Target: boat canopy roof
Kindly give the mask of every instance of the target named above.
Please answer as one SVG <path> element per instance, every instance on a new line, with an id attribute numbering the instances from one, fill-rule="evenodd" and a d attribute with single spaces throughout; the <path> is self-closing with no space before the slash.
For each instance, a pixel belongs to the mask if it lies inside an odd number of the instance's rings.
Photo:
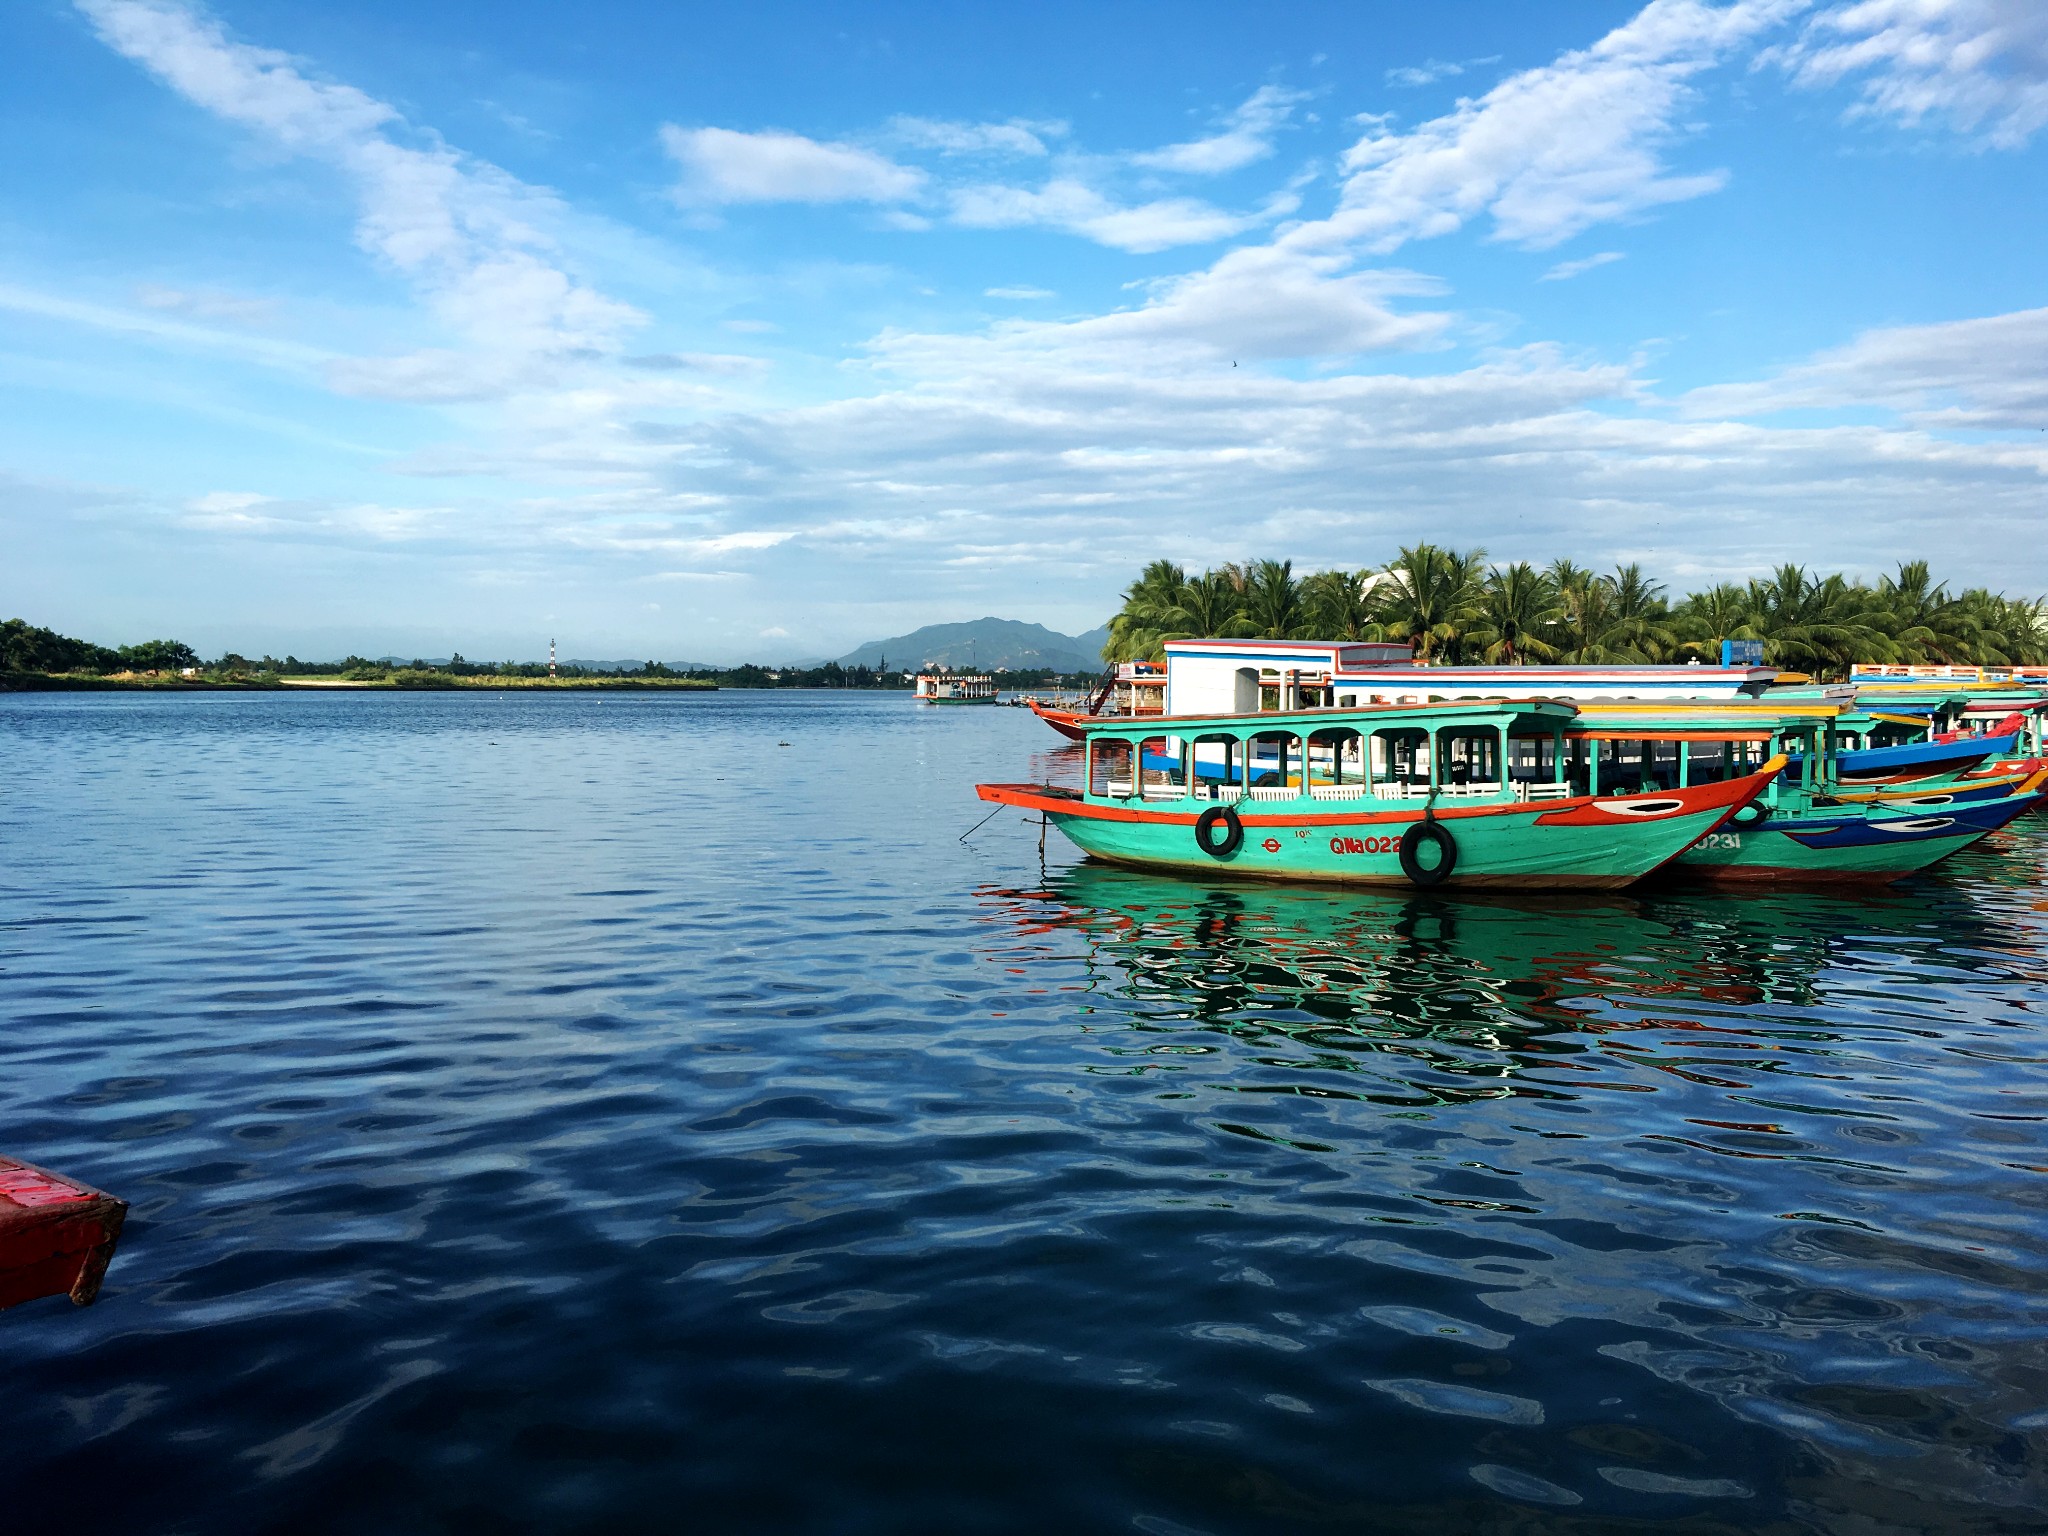
<path id="1" fill-rule="evenodd" d="M 1784 702 L 1730 700 L 1646 702 L 1600 701 L 1582 704 L 1578 718 L 1566 734 L 1579 739 L 1649 739 L 1686 741 L 1768 741 L 1782 734 L 1811 730 L 1831 723 L 1843 713 L 1841 705 L 1818 702 Z"/>
<path id="2" fill-rule="evenodd" d="M 1759 693 L 1785 676 L 1772 667 L 1646 664 L 1527 666 L 1388 666 L 1377 664 L 1339 667 L 1331 686 L 1425 695 L 1456 690 L 1468 694 L 1490 686 L 1516 692 L 1556 688 L 1560 694 L 1584 693 L 1595 690 L 1616 696 L 1655 699 L 1706 694 Z"/>
<path id="3" fill-rule="evenodd" d="M 1142 717 L 1077 717 L 1072 723 L 1093 736 L 1148 738 L 1162 734 L 1197 735 L 1208 729 L 1255 734 L 1278 730 L 1308 735 L 1320 731 L 1354 729 L 1366 732 L 1406 726 L 1429 730 L 1462 723 L 1490 726 L 1507 725 L 1511 733 L 1549 735 L 1553 730 L 1569 727 L 1579 710 L 1569 701 L 1541 699 L 1454 700 L 1429 704 L 1380 704 L 1232 714 L 1166 715 Z"/>

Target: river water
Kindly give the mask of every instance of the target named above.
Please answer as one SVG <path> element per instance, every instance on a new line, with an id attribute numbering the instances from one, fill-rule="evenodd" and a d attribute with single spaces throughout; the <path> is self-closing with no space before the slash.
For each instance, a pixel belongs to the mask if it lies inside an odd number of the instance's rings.
<path id="1" fill-rule="evenodd" d="M 97 1306 L 42 1300 L 0 1315 L 0 1529 L 38 1531 L 1322 1532 L 2039 1532 L 2048 1503 L 2048 819 L 2036 818 L 1895 894 L 1691 894 L 1484 902 L 1188 882 L 1088 866 L 1012 810 L 977 830 L 973 781 L 1072 772 L 1050 732 L 1021 710 L 919 710 L 900 694 L 0 696 L 0 1150 L 76 1174 L 134 1202 L 127 1234 Z"/>

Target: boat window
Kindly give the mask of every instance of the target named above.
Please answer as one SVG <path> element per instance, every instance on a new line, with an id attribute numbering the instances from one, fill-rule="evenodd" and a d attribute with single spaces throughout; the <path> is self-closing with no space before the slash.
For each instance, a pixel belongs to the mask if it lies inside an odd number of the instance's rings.
<path id="1" fill-rule="evenodd" d="M 1132 745 L 1128 740 L 1097 735 L 1090 738 L 1088 750 L 1089 773 L 1088 786 L 1090 795 L 1105 797 L 1127 797 L 1133 793 L 1132 764 Z"/>
<path id="2" fill-rule="evenodd" d="M 1440 730 L 1437 735 L 1440 758 L 1439 782 L 1448 789 L 1459 789 L 1482 784 L 1498 787 L 1502 779 L 1499 730 L 1492 728 L 1458 727 Z"/>
<path id="3" fill-rule="evenodd" d="M 1185 743 L 1182 739 L 1162 736 L 1147 739 L 1141 743 L 1139 760 L 1141 793 L 1145 799 L 1178 799 L 1184 795 L 1186 786 L 1185 761 Z"/>
<path id="4" fill-rule="evenodd" d="M 1359 731 L 1349 728 L 1330 728 L 1315 732 L 1309 737 L 1308 756 L 1312 782 L 1316 784 L 1357 784 L 1364 780 L 1364 738 Z"/>
<path id="5" fill-rule="evenodd" d="M 1509 766 L 1511 778 L 1517 783 L 1550 783 L 1556 781 L 1556 753 L 1554 739 L 1548 734 L 1540 736 L 1514 736 L 1509 741 Z"/>
<path id="6" fill-rule="evenodd" d="M 1243 787 L 1244 745 L 1233 735 L 1213 734 L 1196 738 L 1192 745 L 1195 792 L 1199 798 L 1229 798 Z"/>
<path id="7" fill-rule="evenodd" d="M 1299 786 L 1302 758 L 1300 737 L 1290 732 L 1266 731 L 1251 737 L 1247 768 L 1249 785 L 1255 790 L 1276 790 Z"/>
<path id="8" fill-rule="evenodd" d="M 1430 775 L 1430 755 L 1427 732 L 1417 728 L 1392 728 L 1372 733 L 1371 742 L 1371 763 L 1372 777 L 1375 783 L 1427 787 Z"/>

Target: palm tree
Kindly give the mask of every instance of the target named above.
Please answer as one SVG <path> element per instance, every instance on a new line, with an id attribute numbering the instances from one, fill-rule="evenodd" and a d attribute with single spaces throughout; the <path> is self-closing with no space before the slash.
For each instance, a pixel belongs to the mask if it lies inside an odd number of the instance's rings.
<path id="1" fill-rule="evenodd" d="M 1933 582 L 1927 561 L 1901 562 L 1897 576 L 1882 579 L 1875 598 L 1884 612 L 1885 628 L 1900 660 L 1955 663 L 1981 659 L 1976 653 L 1986 645 L 1998 650 L 1996 639 L 1985 634 L 1981 626 L 1982 611 L 1948 595 L 1944 585 Z"/>
<path id="2" fill-rule="evenodd" d="M 1244 600 L 1235 583 L 1222 571 L 1211 571 L 1184 584 L 1178 602 L 1165 617 L 1161 635 L 1161 644 L 1167 639 L 1223 637 L 1242 633 Z"/>
<path id="3" fill-rule="evenodd" d="M 1418 661 L 1428 663 L 1439 650 L 1455 653 L 1459 640 L 1479 607 L 1479 575 L 1485 557 L 1482 549 L 1463 554 L 1425 543 L 1401 550 L 1399 557 L 1387 569 L 1397 579 L 1390 618 L 1397 632 L 1409 641 Z"/>
<path id="4" fill-rule="evenodd" d="M 1556 649 L 1541 636 L 1561 611 L 1557 590 L 1550 578 L 1525 561 L 1491 571 L 1484 584 L 1477 620 L 1464 638 L 1479 649 L 1483 661 L 1519 665 L 1556 658 Z"/>
<path id="5" fill-rule="evenodd" d="M 1957 601 L 1965 616 L 1962 621 L 1974 638 L 1975 661 L 1993 665 L 2038 663 L 2048 657 L 2048 599 L 2016 600 L 1980 588 L 1966 590 Z"/>
<path id="6" fill-rule="evenodd" d="M 1840 574 L 1814 579 L 1801 567 L 1789 563 L 1779 567 L 1770 580 L 1750 582 L 1749 594 L 1758 627 L 1765 636 L 1767 658 L 1774 664 L 1819 673 L 1843 669 L 1856 660 L 1884 660 L 1894 649 L 1864 603 L 1869 593 L 1852 587 Z"/>
<path id="7" fill-rule="evenodd" d="M 1300 582 L 1307 627 L 1316 638 L 1337 641 L 1367 641 L 1381 639 L 1384 630 L 1379 618 L 1385 606 L 1383 594 L 1388 584 L 1382 572 L 1330 570 L 1312 573 Z"/>
<path id="8" fill-rule="evenodd" d="M 1668 622 L 1668 609 L 1662 597 L 1662 587 L 1645 576 L 1637 563 L 1617 567 L 1613 576 L 1601 579 L 1608 585 L 1608 620 L 1594 643 L 1604 660 L 1650 662 L 1662 660 L 1676 644 L 1675 635 Z"/>
<path id="9" fill-rule="evenodd" d="M 1546 573 L 1558 593 L 1559 616 L 1547 638 L 1564 661 L 1583 662 L 1600 659 L 1598 637 L 1605 629 L 1611 615 L 1610 584 L 1590 570 L 1563 559 L 1553 562 Z"/>
<path id="10" fill-rule="evenodd" d="M 1688 597 L 1675 616 L 1674 630 L 1682 637 L 1681 648 L 1707 660 L 1718 661 L 1723 640 L 1762 640 L 1763 634 L 1754 626 L 1750 594 L 1742 587 L 1725 582 Z"/>
<path id="11" fill-rule="evenodd" d="M 1298 637 L 1305 614 L 1300 586 L 1293 577 L 1291 561 L 1260 560 L 1249 569 L 1245 585 L 1245 601 L 1242 619 L 1245 632 L 1252 636 L 1269 639 L 1289 639 Z"/>
<path id="12" fill-rule="evenodd" d="M 1188 583 L 1183 567 L 1163 559 L 1150 563 L 1124 594 L 1123 606 L 1110 622 L 1110 638 L 1104 648 L 1105 659 L 1113 663 L 1154 658 L 1158 653 L 1164 633 Z"/>

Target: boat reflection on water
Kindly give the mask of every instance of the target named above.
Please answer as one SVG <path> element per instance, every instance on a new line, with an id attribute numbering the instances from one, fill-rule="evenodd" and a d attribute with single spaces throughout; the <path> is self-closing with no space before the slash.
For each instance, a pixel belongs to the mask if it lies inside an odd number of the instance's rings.
<path id="1" fill-rule="evenodd" d="M 1079 937 L 1093 1004 L 1087 1023 L 1169 1036 L 1197 1027 L 1302 1048 L 1290 1065 L 1337 1072 L 1371 1069 L 1383 1082 L 1362 1094 L 1384 1102 L 1448 1102 L 1522 1094 L 1556 1097 L 1562 1085 L 1516 1081 L 1528 1066 L 1556 1067 L 1595 1050 L 1601 1037 L 1649 1030 L 1750 1037 L 1771 1031 L 1755 1012 L 1810 1008 L 1831 957 L 1874 928 L 1910 944 L 1915 935 L 1961 953 L 1996 944 L 1995 928 L 1952 891 L 1858 895 L 1678 893 L 1656 897 L 1439 897 L 1183 879 L 1084 862 L 1052 873 L 1039 890 L 985 888 L 981 897 L 1006 909 L 1020 938 Z M 1576 1060 L 1575 1076 L 1604 1075 L 1592 1060 Z M 1819 1036 L 1791 1048 L 1826 1049 Z M 1599 1085 L 1579 1080 L 1567 1092 Z"/>
<path id="2" fill-rule="evenodd" d="M 1020 1053 L 1060 1034 L 1066 1093 L 1106 1143 L 1098 1179 L 1155 1223 L 1197 1211 L 1204 1255 L 1257 1272 L 1278 1300 L 1229 1315 L 1233 1336 L 1282 1337 L 1305 1353 L 1271 1369 L 1276 1389 L 1341 1421 L 1343 1444 L 1379 1447 L 1372 1473 L 1382 1492 L 1424 1481 L 1413 1469 L 1464 1466 L 1465 1492 L 1417 1492 L 1387 1529 L 1657 1529 L 1690 1509 L 1712 1530 L 1993 1530 L 2014 1509 L 2048 1507 L 2048 1460 L 2021 1449 L 2039 1430 L 2040 1280 L 2048 1255 L 2040 1193 L 2048 1159 L 2038 1006 L 2048 974 L 2038 896 L 1977 878 L 2002 859 L 2038 866 L 2033 846 L 1962 857 L 1966 878 L 1859 896 L 1692 891 L 1597 900 L 1465 899 L 1194 882 L 1085 863 L 1051 872 L 1036 889 L 983 889 L 994 959 L 1019 981 Z M 1215 1367 L 1237 1383 L 1255 1350 Z M 1208 1465 L 1193 1451 L 1175 1465 L 1192 1480 Z"/>

